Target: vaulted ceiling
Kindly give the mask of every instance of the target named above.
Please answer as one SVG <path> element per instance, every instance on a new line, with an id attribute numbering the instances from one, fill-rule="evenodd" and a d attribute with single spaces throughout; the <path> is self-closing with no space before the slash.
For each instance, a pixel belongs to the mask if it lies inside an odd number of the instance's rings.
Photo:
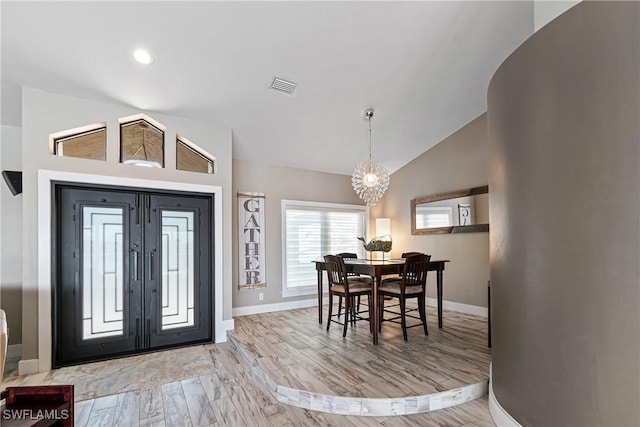
<path id="1" fill-rule="evenodd" d="M 488 81 L 501 62 L 533 32 L 533 4 L 527 1 L 469 2 L 289 2 L 153 1 L 131 2 L 1 2 L 2 124 L 20 126 L 20 86 L 102 101 L 128 105 L 152 115 L 154 111 L 233 128 L 233 158 L 350 175 L 357 162 L 366 156 L 364 109 L 373 108 L 373 154 L 393 172 L 485 111 Z M 136 47 L 147 47 L 156 59 L 148 68 L 134 62 L 131 55 Z M 268 88 L 275 76 L 298 83 L 293 95 Z"/>

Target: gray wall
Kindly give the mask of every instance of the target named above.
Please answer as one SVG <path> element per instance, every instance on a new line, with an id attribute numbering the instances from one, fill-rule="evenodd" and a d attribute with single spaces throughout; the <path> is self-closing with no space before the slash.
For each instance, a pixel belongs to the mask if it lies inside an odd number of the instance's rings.
<path id="1" fill-rule="evenodd" d="M 240 160 L 233 160 L 233 194 L 234 198 L 233 209 L 233 308 L 317 298 L 317 294 L 286 298 L 282 297 L 282 253 L 281 200 L 289 200 L 355 204 L 362 205 L 363 203 L 357 196 L 351 185 L 351 176 L 319 172 L 287 167 L 276 166 Z M 238 191 L 247 192 L 261 192 L 265 194 L 266 248 L 266 288 L 243 291 L 238 291 L 238 267 L 237 216 L 237 200 L 235 196 Z M 264 293 L 264 301 L 258 301 L 258 293 Z"/>
<path id="2" fill-rule="evenodd" d="M 223 319 L 229 319 L 231 315 L 231 178 L 232 171 L 231 152 L 231 129 L 182 118 L 141 111 L 132 107 L 108 104 L 23 88 L 22 160 L 23 164 L 23 275 L 22 315 L 23 321 L 23 359 L 37 359 L 38 342 L 38 302 L 37 298 L 38 278 L 38 228 L 37 173 L 39 169 L 73 172 L 104 176 L 107 183 L 110 176 L 221 186 L 223 190 Z M 119 164 L 118 131 L 118 119 L 139 113 L 144 113 L 166 126 L 165 151 L 165 168 L 160 169 Z M 86 125 L 107 121 L 107 162 L 49 155 L 48 150 L 49 134 Z M 218 168 L 215 175 L 184 172 L 175 169 L 175 133 L 183 135 L 217 158 Z"/>
<path id="3" fill-rule="evenodd" d="M 4 182 L 0 182 L 0 233 L 2 237 L 0 241 L 0 307 L 6 312 L 9 331 L 9 346 L 22 343 L 22 209 L 23 195 L 12 195 L 8 187 Z M 2 142 L 0 147 L 1 155 L 0 170 L 22 171 L 21 129 L 17 127 L 7 126 L 1 126 L 1 132 Z"/>
<path id="4" fill-rule="evenodd" d="M 487 306 L 486 288 L 489 277 L 489 233 L 477 233 L 437 235 L 411 235 L 410 200 L 417 197 L 487 185 L 488 179 L 487 138 L 486 115 L 483 114 L 391 175 L 390 186 L 380 205 L 372 208 L 371 217 L 390 217 L 393 242 L 392 257 L 399 257 L 402 252 L 417 251 L 428 253 L 435 259 L 448 259 L 452 262 L 446 266 L 444 285 L 444 300 L 483 307 Z M 435 297 L 435 275 L 429 275 L 428 296 Z"/>
<path id="5" fill-rule="evenodd" d="M 639 248 L 640 112 L 640 2 L 583 2 L 540 30 L 507 59 L 494 76 L 489 89 L 488 115 L 490 166 L 492 318 L 493 332 L 493 388 L 498 401 L 519 423 L 529 426 L 640 426 L 640 318 Z"/>
<path id="6" fill-rule="evenodd" d="M 583 0 L 571 0 L 567 1 L 559 0 L 550 1 L 548 0 L 534 0 L 533 5 L 534 27 L 534 31 L 537 31 L 545 25 L 570 8 L 577 4 Z"/>

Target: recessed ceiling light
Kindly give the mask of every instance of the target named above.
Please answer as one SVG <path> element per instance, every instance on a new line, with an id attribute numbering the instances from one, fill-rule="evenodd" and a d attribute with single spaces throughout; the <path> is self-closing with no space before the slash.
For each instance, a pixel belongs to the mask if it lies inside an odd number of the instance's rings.
<path id="1" fill-rule="evenodd" d="M 150 52 L 144 49 L 137 49 L 133 54 L 134 59 L 138 62 L 144 65 L 149 65 L 153 63 L 153 57 L 150 53 Z"/>

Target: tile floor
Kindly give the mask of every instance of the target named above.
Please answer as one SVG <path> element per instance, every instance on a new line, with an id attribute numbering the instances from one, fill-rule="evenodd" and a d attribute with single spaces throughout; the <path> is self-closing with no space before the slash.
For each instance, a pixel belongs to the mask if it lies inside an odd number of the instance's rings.
<path id="1" fill-rule="evenodd" d="M 453 407 L 420 414 L 397 416 L 353 416 L 332 414 L 291 406 L 279 401 L 266 384 L 230 343 L 194 346 L 59 369 L 50 372 L 20 377 L 5 378 L 1 387 L 42 384 L 75 384 L 76 400 L 76 426 L 99 426 L 153 425 L 180 426 L 203 425 L 235 426 L 271 426 L 318 425 L 353 426 L 493 426 L 485 397 Z M 479 344 L 484 340 L 482 318 L 462 317 L 454 321 L 455 313 L 445 311 L 445 328 L 439 332 L 433 317 L 429 317 L 430 337 L 419 336 L 417 328 L 410 330 L 409 343 L 397 339 L 396 324 L 383 325 L 380 350 L 374 350 L 408 355 L 408 363 L 426 349 L 409 350 L 415 346 L 431 344 L 431 353 L 441 354 L 428 363 L 449 363 L 440 357 L 456 353 L 466 357 L 464 348 L 457 347 L 454 342 L 472 341 L 478 348 L 465 350 L 480 367 L 491 354 Z M 314 337 L 324 342 L 313 344 L 326 347 L 326 342 L 344 346 L 344 354 L 338 347 L 315 350 L 318 355 L 340 353 L 342 358 L 362 356 L 360 346 L 366 345 L 355 338 L 358 334 L 364 335 L 364 323 L 343 341 L 339 327 L 334 327 L 327 333 L 324 325 L 300 320 L 305 329 L 292 334 L 291 345 L 310 345 L 301 336 Z M 272 318 L 246 316 L 238 319 L 237 335 L 247 327 L 257 333 L 252 346 L 241 348 L 254 355 L 261 344 L 278 340 L 275 335 L 259 332 L 265 321 L 282 322 L 284 316 L 297 316 L 301 319 L 317 319 L 312 310 L 271 313 Z M 410 389 L 426 382 L 426 390 L 452 385 L 478 374 L 454 365 L 450 375 L 439 382 L 426 381 L 424 375 L 436 372 L 430 367 L 424 368 L 414 381 L 408 381 Z M 398 386 L 385 387 L 384 383 L 372 384 L 365 377 L 358 388 L 349 388 L 362 395 L 386 390 L 386 395 L 420 392 L 398 390 Z M 275 356 L 278 363 L 287 366 L 284 352 Z M 465 324 L 478 326 L 465 337 Z M 308 371 L 313 375 L 318 373 L 315 366 Z M 299 382 L 295 375 L 285 376 Z M 251 328 L 251 321 L 258 322 Z"/>

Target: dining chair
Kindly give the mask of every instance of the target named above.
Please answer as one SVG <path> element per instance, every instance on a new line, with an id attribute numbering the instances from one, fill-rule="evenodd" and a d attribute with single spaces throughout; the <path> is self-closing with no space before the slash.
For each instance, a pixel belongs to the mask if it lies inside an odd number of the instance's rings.
<path id="1" fill-rule="evenodd" d="M 366 295 L 370 298 L 372 293 L 371 278 L 367 280 L 366 276 L 357 278 L 348 276 L 343 258 L 335 255 L 326 255 L 324 258 L 328 277 L 329 287 L 329 308 L 327 326 L 328 331 L 332 322 L 343 325 L 343 337 L 346 337 L 347 327 L 350 322 L 354 324 L 358 320 L 371 320 L 371 304 L 369 304 L 369 318 L 361 318 L 355 309 L 354 298 L 359 296 Z M 338 315 L 332 315 L 333 305 L 333 298 L 335 294 L 345 301 L 345 314 L 343 322 L 332 319 Z M 373 327 L 370 323 L 370 328 Z"/>
<path id="2" fill-rule="evenodd" d="M 402 272 L 398 273 L 400 274 L 394 274 L 386 275 L 382 278 L 381 283 L 383 283 L 386 281 L 395 281 L 400 280 L 402 276 Z M 401 258 L 405 259 L 410 256 L 417 255 L 421 255 L 424 253 L 418 252 L 406 252 L 402 253 Z"/>
<path id="3" fill-rule="evenodd" d="M 350 277 L 352 282 L 359 279 L 360 278 L 364 278 L 363 282 L 371 284 L 371 278 L 368 276 L 363 276 L 358 273 L 352 272 L 348 272 L 346 276 Z M 358 255 L 355 253 L 346 252 L 342 252 L 335 255 L 345 259 L 357 259 Z M 360 296 L 357 296 L 356 311 L 358 314 L 361 313 L 360 308 L 361 300 Z M 337 316 L 339 319 L 341 315 L 342 305 L 342 297 L 339 298 L 338 312 Z M 369 303 L 367 300 L 367 306 Z M 354 278 L 359 278 L 355 280 Z"/>
<path id="4" fill-rule="evenodd" d="M 401 324 L 403 332 L 404 340 L 407 341 L 407 329 L 411 327 L 420 326 L 420 324 L 407 326 L 406 319 L 408 317 L 420 320 L 426 336 L 428 334 L 425 305 L 426 291 L 426 283 L 429 261 L 431 256 L 423 254 L 407 255 L 402 274 L 399 280 L 388 280 L 382 283 L 378 290 L 379 298 L 379 317 L 380 321 L 378 327 L 380 331 L 383 320 Z M 399 299 L 400 313 L 384 309 L 384 297 L 386 296 Z M 407 299 L 417 298 L 419 317 L 409 314 L 417 309 L 407 309 L 406 305 Z M 384 319 L 384 312 L 394 313 L 397 316 L 389 319 Z"/>

